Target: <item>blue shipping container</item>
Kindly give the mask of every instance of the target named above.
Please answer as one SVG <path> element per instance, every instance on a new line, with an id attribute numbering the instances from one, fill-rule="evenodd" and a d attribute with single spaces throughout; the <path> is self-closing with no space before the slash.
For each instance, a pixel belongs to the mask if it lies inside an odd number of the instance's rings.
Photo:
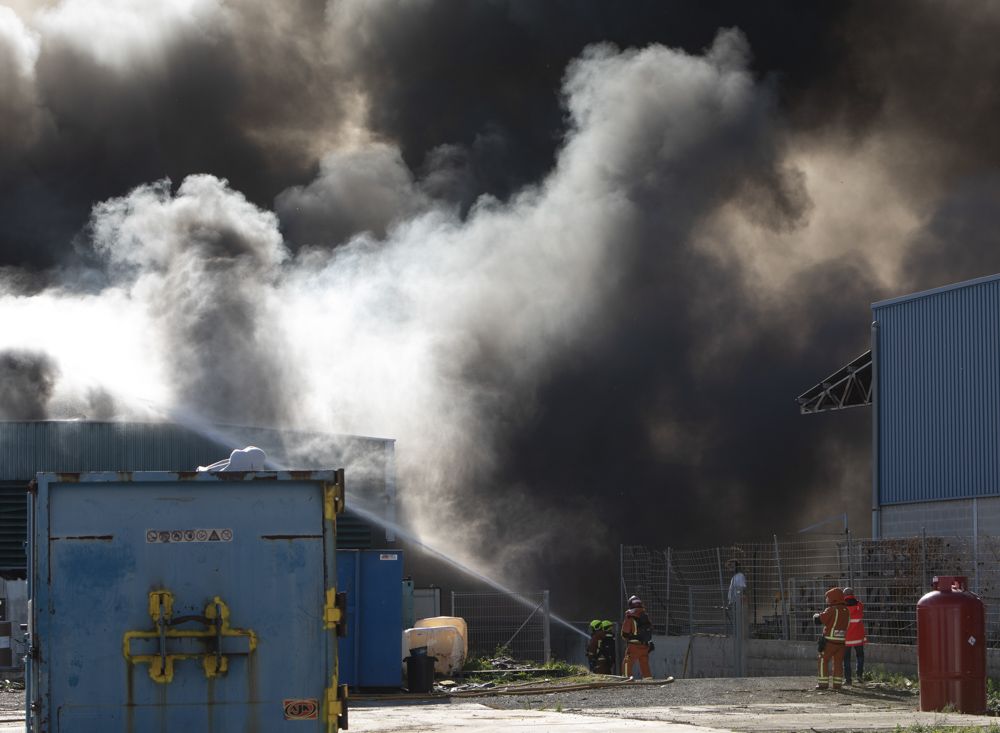
<path id="1" fill-rule="evenodd" d="M 346 715 L 345 689 L 338 687 L 336 635 L 343 608 L 336 597 L 335 518 L 343 508 L 343 471 L 294 472 L 40 474 L 29 507 L 30 654 L 28 659 L 26 700 L 31 733 L 147 733 L 153 731 L 211 731 L 215 733 L 337 730 Z"/>
<path id="2" fill-rule="evenodd" d="M 340 682 L 355 687 L 400 687 L 401 679 L 403 554 L 397 550 L 338 550 L 337 555 L 337 569 L 340 592 L 347 592 L 347 634 L 339 640 L 339 670 Z"/>

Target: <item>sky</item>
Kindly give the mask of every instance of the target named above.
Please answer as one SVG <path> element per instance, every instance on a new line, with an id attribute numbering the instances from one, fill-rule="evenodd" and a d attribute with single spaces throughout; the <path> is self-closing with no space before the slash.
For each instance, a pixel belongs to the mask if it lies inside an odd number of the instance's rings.
<path id="1" fill-rule="evenodd" d="M 519 585 L 579 593 L 592 576 L 616 573 L 619 543 L 693 548 L 789 533 L 846 511 L 859 534 L 870 527 L 870 413 L 865 409 L 800 417 L 794 397 L 868 348 L 872 301 L 998 272 L 1000 2 L 823 3 L 537 0 L 333 0 L 329 2 L 186 0 L 0 0 L 0 419 L 158 420 L 177 409 L 214 421 L 396 438 L 403 516 L 423 537 Z"/>

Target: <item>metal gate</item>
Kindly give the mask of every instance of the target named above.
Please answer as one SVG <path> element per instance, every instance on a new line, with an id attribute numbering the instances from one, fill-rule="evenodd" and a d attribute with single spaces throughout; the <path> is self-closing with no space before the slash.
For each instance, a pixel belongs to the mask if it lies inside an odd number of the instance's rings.
<path id="1" fill-rule="evenodd" d="M 501 649 L 505 649 L 516 659 L 543 663 L 549 661 L 551 653 L 549 602 L 549 590 L 515 596 L 504 593 L 476 593 L 452 592 L 452 615 L 464 618 L 468 625 L 470 657 L 490 655 Z"/>

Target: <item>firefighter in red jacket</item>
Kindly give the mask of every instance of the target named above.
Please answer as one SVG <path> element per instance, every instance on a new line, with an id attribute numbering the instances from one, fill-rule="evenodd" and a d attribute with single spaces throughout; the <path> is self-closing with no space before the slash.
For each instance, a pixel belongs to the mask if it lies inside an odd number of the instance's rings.
<path id="1" fill-rule="evenodd" d="M 864 662 L 864 646 L 866 642 L 866 636 L 863 618 L 864 614 L 864 606 L 856 597 L 853 589 L 849 587 L 843 589 L 846 604 L 850 614 L 850 620 L 845 640 L 844 675 L 845 684 L 852 685 L 852 650 L 856 653 L 857 661 L 856 674 L 859 685 L 863 682 Z"/>
<path id="2" fill-rule="evenodd" d="M 622 665 L 623 675 L 635 677 L 634 665 L 638 665 L 642 678 L 652 678 L 649 662 L 649 652 L 654 648 L 652 642 L 652 625 L 641 600 L 635 595 L 629 598 L 629 607 L 621 628 L 621 635 L 625 642 L 625 653 Z"/>
<path id="3" fill-rule="evenodd" d="M 846 632 L 849 625 L 850 615 L 848 608 L 844 601 L 843 591 L 837 586 L 828 590 L 825 595 L 827 606 L 822 613 L 814 614 L 813 619 L 818 624 L 822 624 L 823 630 L 818 646 L 819 671 L 816 689 L 828 689 L 829 684 L 835 689 L 840 689 L 843 683 L 843 666 Z"/>

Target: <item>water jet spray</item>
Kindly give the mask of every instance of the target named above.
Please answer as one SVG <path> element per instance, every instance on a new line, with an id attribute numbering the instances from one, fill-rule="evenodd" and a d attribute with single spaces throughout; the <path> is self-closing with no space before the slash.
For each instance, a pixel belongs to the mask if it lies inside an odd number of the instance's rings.
<path id="1" fill-rule="evenodd" d="M 348 506 L 350 511 L 365 520 L 378 525 L 415 545 L 435 558 L 507 595 L 529 609 L 534 609 L 537 604 L 496 580 L 451 557 L 443 551 L 418 538 L 413 532 L 368 510 L 361 508 L 361 498 L 347 491 Z M 177 407 L 166 411 L 169 419 L 232 450 L 243 447 L 243 443 L 187 408 Z M 550 612 L 549 617 L 558 624 L 585 638 L 590 636 L 558 615 Z M 279 463 L 269 456 L 266 463 L 275 470 L 289 470 L 293 468 Z"/>

